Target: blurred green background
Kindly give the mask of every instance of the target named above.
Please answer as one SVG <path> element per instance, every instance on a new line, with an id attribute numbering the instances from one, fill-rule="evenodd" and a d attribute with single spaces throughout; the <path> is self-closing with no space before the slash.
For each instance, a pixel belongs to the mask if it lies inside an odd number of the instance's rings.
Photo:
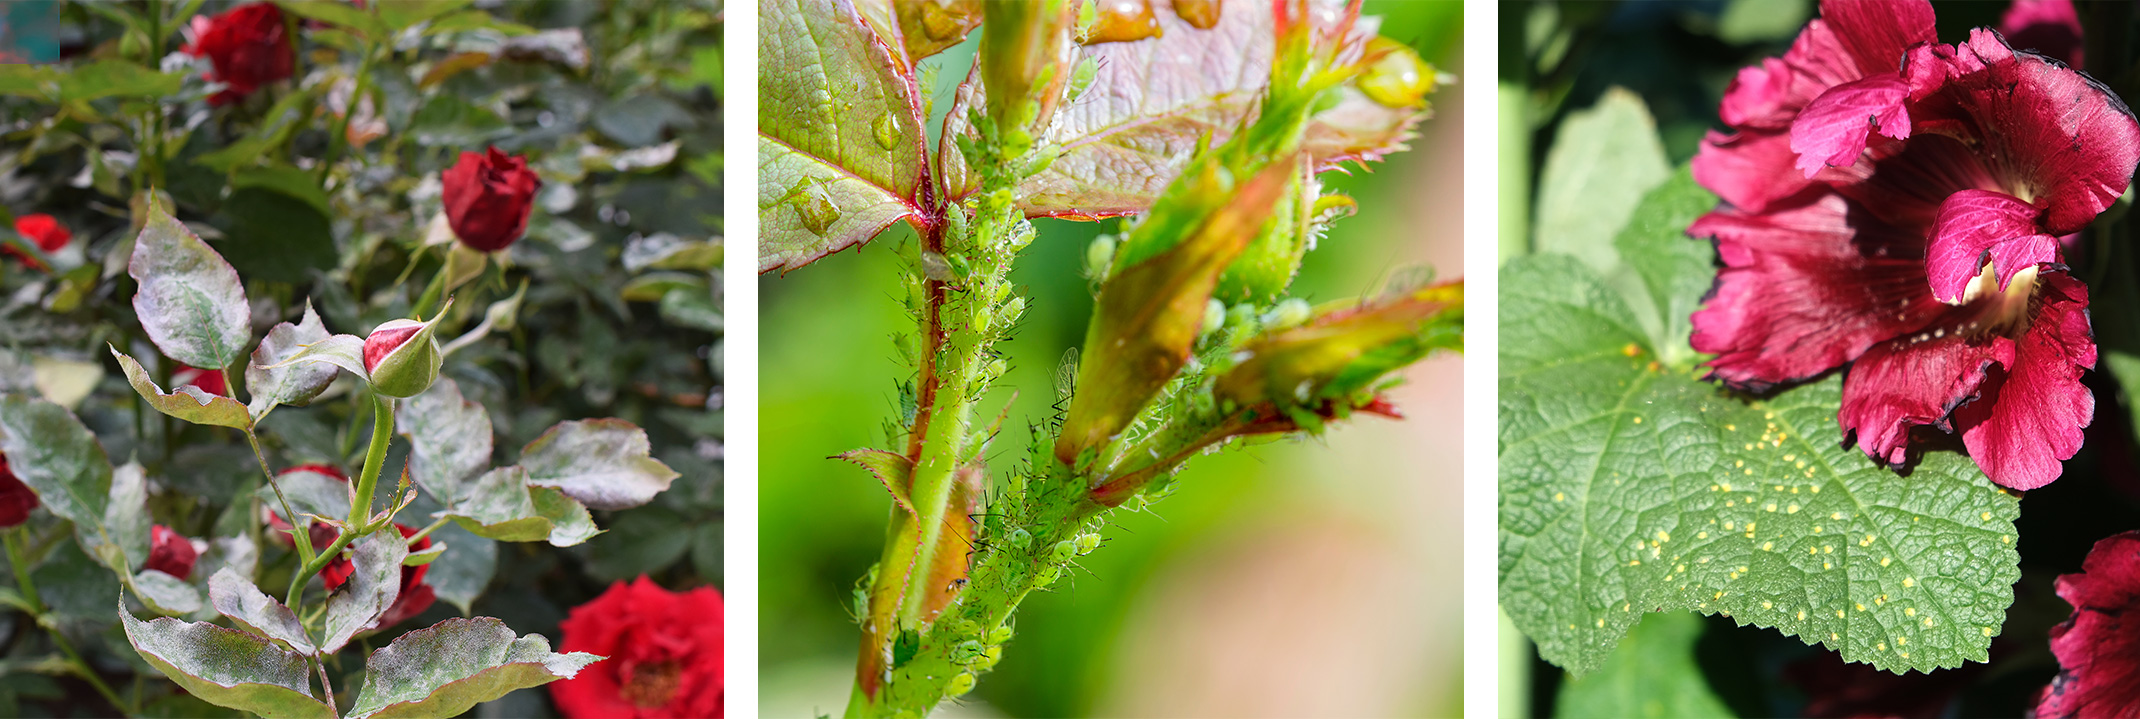
<path id="1" fill-rule="evenodd" d="M 1087 569 L 1024 603 L 1003 661 L 946 716 L 1437 716 L 1460 713 L 1461 358 L 1449 354 L 1415 365 L 1394 395 L 1409 420 L 1362 418 L 1317 440 L 1279 442 L 1202 458 L 1182 474 L 1182 489 L 1148 513 L 1119 518 L 1103 549 L 1079 561 Z M 866 472 L 826 458 L 843 450 L 884 445 L 882 423 L 895 409 L 894 383 L 906 376 L 889 338 L 912 327 L 895 300 L 899 245 L 913 235 L 903 225 L 854 252 L 842 252 L 789 275 L 761 277 L 760 705 L 763 716 L 838 715 L 848 698 L 859 634 L 848 612 L 853 586 L 880 553 L 890 501 Z M 1448 279 L 1462 274 L 1462 82 L 1433 95 L 1434 112 L 1408 150 L 1364 172 L 1326 174 L 1328 185 L 1359 198 L 1360 214 L 1338 222 L 1307 259 L 1293 293 L 1314 303 L 1374 291 L 1395 267 L 1426 264 Z M 1091 237 L 1115 225 L 1046 220 L 1012 276 L 1033 307 L 1006 348 L 1013 369 L 982 406 L 984 416 L 1012 403 L 1003 433 L 989 453 L 993 476 L 1024 462 L 1028 424 L 1048 412 L 1055 363 L 1081 337 L 1093 302 L 1078 268 Z M 1367 2 L 1366 13 L 1383 17 L 1382 35 L 1411 44 L 1440 70 L 1461 77 L 1461 4 L 1454 2 Z M 935 59 L 933 107 L 940 117 L 971 61 L 977 36 Z"/>

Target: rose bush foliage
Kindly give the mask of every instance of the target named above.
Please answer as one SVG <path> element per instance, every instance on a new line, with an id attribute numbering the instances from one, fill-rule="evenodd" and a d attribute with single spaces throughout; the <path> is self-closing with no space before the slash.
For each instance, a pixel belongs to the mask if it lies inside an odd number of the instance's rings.
<path id="1" fill-rule="evenodd" d="M 241 710 L 272 715 L 453 715 L 488 700 L 512 716 L 557 713 L 544 692 L 504 693 L 582 672 L 597 655 L 550 650 L 565 612 L 627 576 L 682 589 L 720 582 L 720 221 L 712 197 L 718 166 L 718 6 L 648 2 L 478 7 L 466 2 L 67 4 L 58 17 L 69 39 L 58 63 L 0 68 L 0 439 L 0 532 L 7 540 L 16 659 L 0 677 L 0 713 L 161 714 Z M 456 172 L 463 152 L 484 164 Z"/>

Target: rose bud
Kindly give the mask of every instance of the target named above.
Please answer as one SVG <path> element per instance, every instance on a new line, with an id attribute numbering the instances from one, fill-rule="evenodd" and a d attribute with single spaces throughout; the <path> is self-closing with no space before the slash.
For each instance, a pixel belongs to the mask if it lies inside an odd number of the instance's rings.
<path id="1" fill-rule="evenodd" d="M 577 676 L 550 683 L 549 688 L 561 714 L 572 719 L 604 717 L 718 717 L 722 715 L 723 675 L 722 598 L 715 589 L 703 587 L 681 592 L 668 592 L 642 576 L 632 583 L 617 582 L 594 600 L 574 608 L 561 624 L 561 652 L 585 651 L 611 658 L 582 670 Z"/>
<path id="2" fill-rule="evenodd" d="M 11 528 L 24 523 L 32 510 L 39 506 L 40 502 L 38 495 L 15 475 L 10 468 L 6 456 L 0 454 L 0 529 Z"/>
<path id="3" fill-rule="evenodd" d="M 456 165 L 442 172 L 442 198 L 450 227 L 461 242 L 476 250 L 494 252 L 506 248 L 523 235 L 531 212 L 534 196 L 543 184 L 535 173 L 527 168 L 525 158 L 507 154 L 491 146 L 486 153 L 462 152 Z"/>
<path id="4" fill-rule="evenodd" d="M 260 2 L 240 5 L 212 18 L 196 16 L 188 29 L 189 43 L 181 50 L 189 55 L 209 57 L 214 70 L 204 78 L 225 83 L 226 89 L 209 98 L 212 105 L 223 105 L 237 101 L 264 85 L 291 77 L 293 69 L 293 52 L 280 9 L 271 3 Z"/>
<path id="5" fill-rule="evenodd" d="M 1041 0 L 1037 2 L 995 3 L 984 15 L 980 53 L 982 78 L 990 117 L 1008 144 L 1017 147 L 1030 143 L 1032 131 L 1043 125 L 1061 99 L 1076 55 L 1071 36 L 1079 3 L 1062 0 Z"/>
<path id="6" fill-rule="evenodd" d="M 444 314 L 444 309 L 428 323 L 409 319 L 397 319 L 381 324 L 368 335 L 364 343 L 363 363 L 374 389 L 383 395 L 391 397 L 411 397 L 429 388 L 436 381 L 442 362 L 442 355 L 434 337 L 435 327 Z"/>
<path id="7" fill-rule="evenodd" d="M 71 232 L 49 214 L 29 214 L 17 218 L 14 223 L 16 233 L 46 253 L 56 252 L 65 246 L 71 239 Z M 44 269 L 43 263 L 10 246 L 0 248 L 6 254 L 22 260 L 29 266 L 36 269 Z"/>
<path id="8" fill-rule="evenodd" d="M 198 556 L 198 551 L 190 539 L 161 524 L 152 526 L 151 546 L 145 569 L 159 571 L 180 579 L 186 579 L 192 572 Z"/>
<path id="9" fill-rule="evenodd" d="M 1365 69 L 1355 83 L 1360 91 L 1379 104 L 1390 108 L 1421 107 L 1425 105 L 1425 96 L 1436 88 L 1437 75 L 1433 67 L 1423 61 L 1411 47 L 1385 37 L 1378 36 L 1369 42 L 1366 49 Z"/>
<path id="10" fill-rule="evenodd" d="M 1133 230 L 1113 259 L 1114 268 L 1101 288 L 1085 341 L 1074 394 L 1053 452 L 1059 461 L 1072 464 L 1083 450 L 1103 446 L 1127 425 L 1187 361 L 1207 315 L 1207 305 L 1223 271 L 1239 257 L 1282 200 L 1296 166 L 1291 158 L 1272 163 L 1229 194 L 1216 166 L 1200 176 L 1176 181 L 1201 188 L 1194 195 L 1208 211 L 1199 216 L 1149 217 Z"/>
<path id="11" fill-rule="evenodd" d="M 1319 410 L 1331 403 L 1350 405 L 1354 394 L 1372 390 L 1385 375 L 1419 360 L 1433 349 L 1460 349 L 1463 313 L 1462 280 L 1421 288 L 1390 299 L 1363 302 L 1344 301 L 1324 308 L 1302 325 L 1268 333 L 1251 341 L 1242 352 L 1248 356 L 1217 379 L 1213 393 L 1222 406 L 1245 408 L 1274 419 L 1296 408 Z"/>
<path id="12" fill-rule="evenodd" d="M 381 629 L 392 626 L 421 613 L 436 601 L 435 590 L 423 581 L 430 565 L 401 566 L 400 591 L 393 605 L 370 629 Z M 326 588 L 331 592 L 343 584 L 355 571 L 353 562 L 345 557 L 337 557 L 322 568 L 319 574 Z M 433 541 L 427 536 L 409 544 L 409 552 L 420 552 L 431 547 Z M 413 536 L 418 530 L 396 523 L 395 527 L 404 538 Z M 326 541 L 318 546 L 330 546 L 340 534 L 329 528 Z"/>

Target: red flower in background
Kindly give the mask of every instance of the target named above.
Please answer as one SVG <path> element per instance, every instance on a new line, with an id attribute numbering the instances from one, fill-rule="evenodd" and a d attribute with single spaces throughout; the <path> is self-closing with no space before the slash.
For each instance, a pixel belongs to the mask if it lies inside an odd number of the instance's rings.
<path id="1" fill-rule="evenodd" d="M 2040 696 L 2034 715 L 2041 718 L 2122 717 L 2140 716 L 2140 531 L 2132 531 L 2100 540 L 2084 561 L 2082 573 L 2062 575 L 2055 581 L 2057 594 L 2075 607 L 2073 616 L 2051 630 L 2051 648 L 2062 670 Z"/>
<path id="2" fill-rule="evenodd" d="M 182 365 L 172 372 L 172 384 L 176 387 L 192 385 L 207 393 L 229 397 L 229 391 L 224 375 L 219 371 L 209 370 Z"/>
<path id="3" fill-rule="evenodd" d="M 1996 32 L 1978 28 L 1963 44 L 1937 45 L 1929 3 L 1827 0 L 1784 57 L 1740 71 L 1719 111 L 1734 132 L 1709 134 L 1692 166 L 1696 178 L 1724 201 L 1689 228 L 1690 235 L 1715 238 L 1724 267 L 1706 307 L 1693 315 L 1693 348 L 1712 355 L 1711 377 L 1750 390 L 1803 380 L 1849 364 L 1838 420 L 1865 453 L 1893 465 L 1906 461 L 1910 427 L 1928 425 L 1959 432 L 1973 459 L 1996 483 L 2022 490 L 2045 485 L 2059 476 L 2093 416 L 2094 399 L 2078 378 L 2096 362 L 2084 285 L 2066 272 L 2058 237 L 2079 232 L 2124 191 L 2140 158 L 2140 125 L 2116 97 L 2086 77 L 2042 56 L 2012 50 Z"/>
<path id="4" fill-rule="evenodd" d="M 1999 30 L 2014 47 L 2030 50 L 2060 61 L 2075 69 L 2083 68 L 2082 32 L 2077 13 L 2070 0 L 2014 0 L 2002 18 Z"/>
<path id="5" fill-rule="evenodd" d="M 38 495 L 15 475 L 10 468 L 6 456 L 0 454 L 0 529 L 11 528 L 20 525 L 26 521 L 31 511 L 41 504 Z"/>
<path id="6" fill-rule="evenodd" d="M 146 569 L 160 571 L 180 579 L 190 577 L 198 556 L 198 551 L 190 539 L 158 523 L 152 527 L 150 552 L 145 565 Z"/>
<path id="7" fill-rule="evenodd" d="M 213 18 L 196 16 L 188 29 L 189 42 L 181 51 L 197 57 L 207 56 L 215 69 L 205 79 L 223 82 L 228 87 L 210 98 L 211 105 L 222 105 L 237 101 L 264 85 L 290 77 L 294 71 L 291 40 L 286 33 L 281 10 L 272 4 L 261 2 L 243 4 Z"/>
<path id="8" fill-rule="evenodd" d="M 430 566 L 426 565 L 401 567 L 400 592 L 395 602 L 373 628 L 377 629 L 391 626 L 421 613 L 436 601 L 435 591 L 422 581 Z M 329 591 L 333 591 L 347 581 L 354 571 L 353 563 L 348 558 L 336 558 L 322 568 L 319 575 Z M 410 553 L 429 549 L 432 540 L 427 536 L 409 544 Z M 326 534 L 326 544 L 317 544 L 318 548 L 324 549 L 339 537 L 339 533 L 329 528 Z M 397 523 L 395 527 L 404 538 L 414 535 L 417 530 Z"/>
<path id="9" fill-rule="evenodd" d="M 715 589 L 703 587 L 682 592 L 668 592 L 642 576 L 630 584 L 619 581 L 596 599 L 573 609 L 561 624 L 562 638 L 560 652 L 584 651 L 609 657 L 581 671 L 577 677 L 554 682 L 548 685 L 561 713 L 573 719 L 623 718 L 646 719 L 722 717 L 723 673 L 722 599 Z"/>
<path id="10" fill-rule="evenodd" d="M 455 165 L 442 173 L 444 207 L 452 231 L 465 244 L 480 251 L 491 252 L 506 248 L 522 236 L 529 218 L 535 193 L 543 185 L 536 174 L 527 168 L 525 158 L 507 154 L 491 146 L 485 153 L 463 152 Z"/>
<path id="11" fill-rule="evenodd" d="M 56 252 L 65 246 L 72 238 L 72 233 L 49 214 L 28 214 L 18 217 L 14 222 L 14 228 L 17 234 L 36 245 L 44 253 Z M 24 254 L 12 246 L 0 247 L 0 252 L 18 258 L 37 270 L 45 268 L 41 262 Z"/>

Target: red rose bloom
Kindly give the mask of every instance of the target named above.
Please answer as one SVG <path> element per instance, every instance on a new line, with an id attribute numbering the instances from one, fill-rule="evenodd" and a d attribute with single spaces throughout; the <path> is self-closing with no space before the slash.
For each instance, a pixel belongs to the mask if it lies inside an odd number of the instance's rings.
<path id="1" fill-rule="evenodd" d="M 17 218 L 14 223 L 15 233 L 34 244 L 45 253 L 54 252 L 64 247 L 71 239 L 71 232 L 49 214 L 28 214 Z M 7 255 L 17 257 L 33 268 L 44 269 L 43 264 L 10 246 L 0 248 Z"/>
<path id="2" fill-rule="evenodd" d="M 190 42 L 181 50 L 189 55 L 209 57 L 214 69 L 205 79 L 223 82 L 228 88 L 210 98 L 211 105 L 222 105 L 237 101 L 264 85 L 291 77 L 293 70 L 292 45 L 286 33 L 281 11 L 269 2 L 243 4 L 212 18 L 196 16 L 189 30 Z"/>
<path id="3" fill-rule="evenodd" d="M 10 468 L 6 456 L 0 454 L 0 529 L 10 528 L 20 525 L 26 521 L 31 511 L 40 505 L 39 496 L 15 475 Z"/>
<path id="4" fill-rule="evenodd" d="M 717 591 L 708 587 L 670 593 L 642 576 L 630 584 L 618 582 L 596 599 L 573 609 L 561 625 L 561 652 L 583 651 L 609 657 L 581 671 L 577 677 L 554 682 L 548 685 L 561 713 L 572 719 L 612 718 L 651 719 L 721 717 L 723 689 L 722 599 Z"/>
<path id="5" fill-rule="evenodd" d="M 469 247 L 486 252 L 498 251 L 510 245 L 524 234 L 535 193 L 543 185 L 536 174 L 527 168 L 525 158 L 504 153 L 492 147 L 485 153 L 463 152 L 455 165 L 442 173 L 442 197 L 449 224 L 456 236 Z"/>
<path id="6" fill-rule="evenodd" d="M 150 553 L 145 565 L 146 569 L 160 571 L 180 579 L 189 578 L 198 557 L 198 552 L 190 540 L 165 526 L 159 524 L 153 526 Z"/>
<path id="7" fill-rule="evenodd" d="M 2125 190 L 2140 159 L 2140 122 L 2100 84 L 2044 56 L 2012 50 L 1997 32 L 1979 28 L 1958 45 L 1938 45 L 1929 3 L 1828 0 L 1785 56 L 1740 71 L 1719 110 L 1733 133 L 1710 133 L 1692 164 L 1694 176 L 1724 201 L 1689 227 L 1689 235 L 1715 238 L 1723 268 L 1707 305 L 1693 316 L 1693 348 L 1712 355 L 1711 377 L 1753 390 L 1806 379 L 1848 365 L 1838 420 L 1865 453 L 1891 465 L 1904 462 L 1913 425 L 1958 432 L 1977 465 L 1999 485 L 2026 490 L 2052 482 L 2080 445 L 2095 404 L 2079 377 L 2096 363 L 2085 285 L 2066 271 L 2059 238 L 2079 232 Z"/>
<path id="8" fill-rule="evenodd" d="M 422 580 L 429 567 L 427 563 L 419 566 L 402 566 L 401 571 L 400 592 L 395 602 L 372 629 L 377 629 L 391 626 L 421 613 L 435 602 L 435 591 Z M 338 557 L 323 567 L 319 574 L 328 590 L 333 591 L 343 584 L 355 570 L 350 559 Z M 410 544 L 409 549 L 411 553 L 429 549 L 432 540 L 427 536 Z M 317 545 L 323 549 L 339 538 L 339 533 L 329 528 L 326 533 L 326 543 Z M 397 523 L 395 527 L 404 538 L 414 535 L 417 530 Z M 315 529 L 325 528 L 315 523 Z"/>
<path id="9" fill-rule="evenodd" d="M 229 396 L 229 390 L 222 372 L 182 365 L 172 373 L 172 384 L 179 387 L 192 385 L 207 393 L 222 396 Z"/>
<path id="10" fill-rule="evenodd" d="M 2041 695 L 2034 716 L 2041 718 L 2127 717 L 2140 716 L 2140 531 L 2131 531 L 2100 540 L 2084 560 L 2082 573 L 2061 575 L 2055 583 L 2057 594 L 2075 607 L 2073 616 L 2051 630 L 2051 648 L 2062 670 Z"/>

